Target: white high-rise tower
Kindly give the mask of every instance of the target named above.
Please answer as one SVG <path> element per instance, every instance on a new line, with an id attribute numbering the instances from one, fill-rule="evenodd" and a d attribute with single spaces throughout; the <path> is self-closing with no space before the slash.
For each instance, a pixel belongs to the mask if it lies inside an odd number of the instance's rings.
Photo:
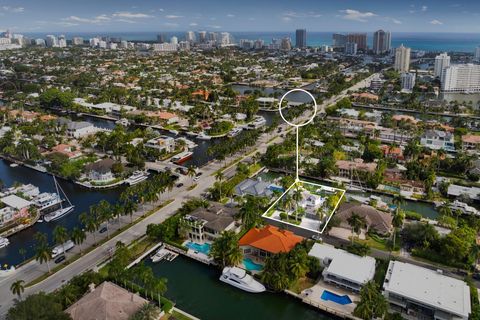
<path id="1" fill-rule="evenodd" d="M 403 72 L 407 72 L 409 71 L 410 59 L 410 55 L 411 49 L 403 46 L 403 44 L 395 50 L 395 61 L 394 68 L 396 71 Z"/>
<path id="2" fill-rule="evenodd" d="M 447 53 L 443 53 L 435 57 L 434 72 L 434 76 L 437 77 L 441 77 L 442 73 L 442 72 L 446 67 L 450 66 L 450 55 L 449 57 Z"/>

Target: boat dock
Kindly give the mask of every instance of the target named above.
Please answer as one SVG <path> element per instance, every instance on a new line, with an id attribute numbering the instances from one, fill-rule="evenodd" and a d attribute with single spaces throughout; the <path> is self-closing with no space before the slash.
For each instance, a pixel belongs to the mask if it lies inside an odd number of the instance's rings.
<path id="1" fill-rule="evenodd" d="M 169 261 L 170 262 L 174 260 L 179 254 L 168 249 L 164 247 L 163 247 L 159 249 L 151 258 L 154 263 L 159 262 L 163 260 Z"/>

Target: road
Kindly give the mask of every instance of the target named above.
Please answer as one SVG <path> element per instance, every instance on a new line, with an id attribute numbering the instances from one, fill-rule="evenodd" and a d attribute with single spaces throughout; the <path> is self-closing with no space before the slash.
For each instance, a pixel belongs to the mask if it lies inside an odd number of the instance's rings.
<path id="1" fill-rule="evenodd" d="M 223 167 L 223 163 L 229 163 L 242 155 L 236 154 L 224 161 L 213 161 L 200 170 L 202 175 L 193 191 L 187 189 L 191 184 L 190 179 L 183 176 L 185 186 L 161 197 L 165 201 L 167 197 L 174 200 L 166 206 L 161 208 L 151 215 L 96 248 L 36 285 L 25 288 L 24 296 L 42 291 L 51 292 L 57 289 L 76 275 L 95 268 L 108 257 L 108 251 L 119 241 L 128 244 L 145 234 L 148 225 L 154 223 L 160 223 L 172 215 L 181 207 L 183 202 L 194 197 L 199 197 L 211 187 L 215 181 L 214 173 Z M 47 264 L 40 265 L 37 261 L 32 261 L 17 269 L 14 274 L 0 279 L 0 318 L 4 318 L 9 308 L 13 305 L 15 297 L 10 291 L 11 284 L 20 279 L 27 283 L 36 279 L 47 271 Z M 279 132 L 268 134 L 262 134 L 254 147 L 250 148 L 255 153 L 264 153 L 270 144 L 282 142 L 283 138 L 278 136 Z M 320 111 L 346 96 L 349 90 L 356 90 L 367 85 L 372 76 L 343 91 L 337 96 L 330 98 L 319 106 Z M 90 246 L 94 240 L 93 234 L 89 234 L 84 246 Z M 118 223 L 112 223 L 110 227 L 111 232 L 119 228 L 125 221 Z M 310 111 L 297 119 L 299 123 L 309 118 Z M 282 128 L 281 133 L 291 129 L 284 123 L 278 126 Z M 235 165 L 225 169 L 226 173 L 234 170 Z M 69 255 L 77 253 L 81 249 L 76 247 Z M 100 234 L 96 233 L 97 241 Z M 54 265 L 53 260 L 49 264 Z M 121 219 L 130 219 L 124 217 Z"/>

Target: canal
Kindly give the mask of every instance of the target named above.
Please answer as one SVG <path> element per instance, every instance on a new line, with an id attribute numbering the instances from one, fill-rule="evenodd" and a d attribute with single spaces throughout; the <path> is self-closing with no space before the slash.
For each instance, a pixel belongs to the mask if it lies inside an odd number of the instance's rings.
<path id="1" fill-rule="evenodd" d="M 53 244 L 52 233 L 55 226 L 61 225 L 71 230 L 76 226 L 81 226 L 78 217 L 82 212 L 88 212 L 90 206 L 97 203 L 102 200 L 106 200 L 111 203 L 116 202 L 123 187 L 109 190 L 90 190 L 79 186 L 71 182 L 57 179 L 67 196 L 75 207 L 73 212 L 56 221 L 50 222 L 37 223 L 31 227 L 17 233 L 9 237 L 10 243 L 7 247 L 0 249 L 0 265 L 8 264 L 8 265 L 21 263 L 23 258 L 19 251 L 23 247 L 26 251 L 26 258 L 34 257 L 34 242 L 33 235 L 37 232 L 47 233 L 50 243 Z M 16 182 L 27 184 L 31 183 L 39 188 L 41 192 L 55 192 L 55 188 L 52 176 L 44 173 L 38 172 L 32 169 L 21 166 L 13 168 L 9 167 L 9 162 L 0 159 L 0 178 L 3 182 L 5 186 L 10 187 Z"/>
<path id="2" fill-rule="evenodd" d="M 183 256 L 178 256 L 174 261 L 170 262 L 163 261 L 155 264 L 149 259 L 145 260 L 146 265 L 151 266 L 154 273 L 157 277 L 164 277 L 168 279 L 166 296 L 176 303 L 177 307 L 184 310 L 201 319 L 216 320 L 272 319 L 281 320 L 293 319 L 312 320 L 335 319 L 334 317 L 316 310 L 304 304 L 295 298 L 279 293 L 271 293 L 251 294 L 219 281 L 220 271 L 214 267 L 208 266 Z"/>

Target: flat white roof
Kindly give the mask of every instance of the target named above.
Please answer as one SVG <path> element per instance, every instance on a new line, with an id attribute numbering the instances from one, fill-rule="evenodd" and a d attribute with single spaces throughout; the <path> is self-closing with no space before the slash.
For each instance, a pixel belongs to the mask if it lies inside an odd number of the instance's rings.
<path id="1" fill-rule="evenodd" d="M 10 207 L 12 207 L 18 210 L 27 207 L 31 205 L 31 202 L 24 199 L 15 195 L 10 195 L 0 199 L 1 203 L 2 202 L 6 205 Z"/>
<path id="2" fill-rule="evenodd" d="M 309 253 L 309 255 L 315 257 L 321 261 L 325 261 L 325 259 L 332 260 L 331 261 L 327 268 L 328 273 L 355 283 L 363 284 L 373 279 L 375 272 L 375 259 L 369 256 L 361 257 L 350 253 L 341 249 L 338 249 L 332 246 L 324 244 L 315 243 Z"/>
<path id="3" fill-rule="evenodd" d="M 470 298 L 470 291 L 466 283 L 460 280 L 446 276 L 436 271 L 417 266 L 410 264 L 397 261 L 390 261 L 389 266 L 383 286 L 385 291 L 397 295 L 402 296 L 409 300 L 417 301 L 434 309 L 440 310 L 466 318 L 471 311 Z"/>

